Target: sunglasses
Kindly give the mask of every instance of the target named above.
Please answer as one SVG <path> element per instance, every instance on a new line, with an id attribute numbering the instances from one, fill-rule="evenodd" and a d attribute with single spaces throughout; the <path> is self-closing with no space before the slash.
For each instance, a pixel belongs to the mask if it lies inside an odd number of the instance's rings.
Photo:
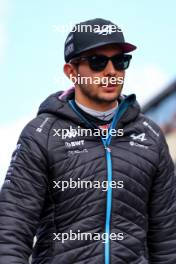
<path id="1" fill-rule="evenodd" d="M 132 55 L 126 54 L 119 54 L 111 57 L 108 57 L 104 55 L 95 55 L 78 57 L 71 59 L 69 63 L 76 64 L 77 64 L 82 61 L 86 61 L 89 63 L 89 67 L 94 71 L 101 71 L 105 69 L 110 59 L 113 64 L 114 68 L 119 71 L 126 70 L 129 66 Z"/>

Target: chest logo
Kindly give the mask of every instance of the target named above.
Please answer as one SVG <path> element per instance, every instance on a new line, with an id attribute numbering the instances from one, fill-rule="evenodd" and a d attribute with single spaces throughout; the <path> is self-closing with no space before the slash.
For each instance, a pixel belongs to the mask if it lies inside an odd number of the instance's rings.
<path id="1" fill-rule="evenodd" d="M 146 133 L 142 133 L 138 135 L 134 134 L 133 134 L 129 136 L 133 138 L 133 140 L 140 140 L 142 142 L 147 140 L 145 134 Z"/>

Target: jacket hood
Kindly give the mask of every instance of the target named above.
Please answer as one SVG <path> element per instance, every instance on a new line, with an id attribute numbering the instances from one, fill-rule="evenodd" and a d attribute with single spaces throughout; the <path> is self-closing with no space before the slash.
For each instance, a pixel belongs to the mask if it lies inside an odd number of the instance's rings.
<path id="1" fill-rule="evenodd" d="M 38 111 L 37 115 L 44 114 L 42 113 L 47 113 L 52 114 L 64 119 L 69 119 L 72 121 L 81 125 L 86 124 L 80 118 L 73 110 L 70 106 L 68 102 L 73 99 L 74 99 L 75 93 L 75 87 L 71 87 L 71 88 L 65 91 L 59 91 L 48 96 L 41 104 Z M 141 110 L 139 105 L 137 101 L 136 100 L 136 94 L 132 94 L 127 96 L 125 95 L 120 95 L 119 100 L 125 100 L 126 102 L 129 106 L 127 110 L 121 119 L 121 122 L 124 123 L 124 124 L 134 120 L 139 114 Z"/>

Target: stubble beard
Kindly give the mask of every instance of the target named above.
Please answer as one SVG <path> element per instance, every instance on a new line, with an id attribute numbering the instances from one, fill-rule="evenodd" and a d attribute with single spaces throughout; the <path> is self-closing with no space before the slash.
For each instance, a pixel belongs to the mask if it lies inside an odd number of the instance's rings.
<path id="1" fill-rule="evenodd" d="M 97 93 L 96 94 L 93 92 L 91 90 L 88 86 L 84 85 L 80 84 L 82 85 L 79 85 L 79 88 L 82 94 L 90 100 L 98 104 L 108 103 L 112 103 L 116 101 L 117 101 L 118 97 L 119 97 L 123 87 L 123 85 L 119 85 L 118 87 L 119 91 L 119 94 L 117 91 L 117 94 L 113 96 L 115 97 L 109 98 L 107 98 L 102 96 Z M 101 87 L 98 87 L 98 89 L 101 89 Z"/>

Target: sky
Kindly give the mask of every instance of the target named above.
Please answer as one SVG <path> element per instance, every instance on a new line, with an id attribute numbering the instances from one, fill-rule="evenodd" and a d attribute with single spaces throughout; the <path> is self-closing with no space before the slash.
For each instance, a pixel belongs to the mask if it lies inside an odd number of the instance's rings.
<path id="1" fill-rule="evenodd" d="M 176 7 L 176 1 L 172 0 L 165 1 L 123 0 L 125 1 L 113 0 L 94 0 L 84 1 L 32 0 L 28 1 L 20 0 L 0 0 L 0 89 L 1 93 L 0 114 L 0 145 L 1 149 L 0 170 L 0 186 L 4 178 L 10 160 L 11 154 L 15 147 L 17 140 L 22 129 L 36 114 L 40 103 L 49 95 L 59 90 L 66 90 L 73 84 L 64 76 L 63 72 L 64 58 L 63 54 L 64 48 L 64 42 L 72 26 L 76 23 L 95 18 L 102 18 L 110 20 L 117 24 L 123 30 L 126 41 L 135 44 L 138 48 L 133 53 L 133 57 L 130 67 L 127 71 L 124 89 L 124 94 L 136 93 L 137 99 L 141 105 L 147 102 L 174 81 L 176 76 L 175 61 L 176 33 L 175 35 L 176 19 L 175 13 Z M 64 28 L 63 32 L 59 32 L 58 28 L 62 29 Z"/>

